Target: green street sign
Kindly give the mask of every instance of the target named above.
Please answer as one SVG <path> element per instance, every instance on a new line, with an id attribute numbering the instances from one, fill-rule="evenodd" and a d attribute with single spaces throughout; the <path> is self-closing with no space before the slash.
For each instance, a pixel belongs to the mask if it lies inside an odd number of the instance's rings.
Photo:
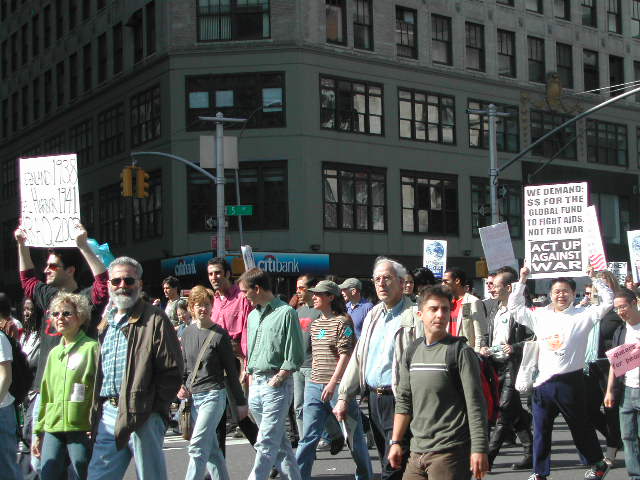
<path id="1" fill-rule="evenodd" d="M 253 205 L 226 205 L 226 215 L 231 216 L 244 216 L 253 215 Z"/>

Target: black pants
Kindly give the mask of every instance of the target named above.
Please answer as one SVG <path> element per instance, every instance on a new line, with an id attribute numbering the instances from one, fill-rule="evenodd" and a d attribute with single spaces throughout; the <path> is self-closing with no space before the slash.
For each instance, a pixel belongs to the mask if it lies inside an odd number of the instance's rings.
<path id="1" fill-rule="evenodd" d="M 397 470 L 393 470 L 390 465 L 388 460 L 389 450 L 389 442 L 392 438 L 393 428 L 393 423 L 395 412 L 395 399 L 393 394 L 378 395 L 374 392 L 369 392 L 369 410 L 371 425 L 381 464 L 381 480 L 401 480 L 408 459 L 410 434 L 408 432 L 405 436 L 403 448 L 404 456 L 401 469 Z"/>
<path id="2" fill-rule="evenodd" d="M 605 437 L 607 447 L 611 447 L 619 449 L 622 445 L 619 416 L 619 407 L 617 402 L 613 408 L 604 408 L 604 414 L 602 408 L 608 375 L 608 362 L 605 363 L 606 371 L 595 363 L 589 363 L 589 374 L 584 377 L 585 381 L 586 393 L 585 399 L 586 401 L 587 415 L 595 428 Z"/>

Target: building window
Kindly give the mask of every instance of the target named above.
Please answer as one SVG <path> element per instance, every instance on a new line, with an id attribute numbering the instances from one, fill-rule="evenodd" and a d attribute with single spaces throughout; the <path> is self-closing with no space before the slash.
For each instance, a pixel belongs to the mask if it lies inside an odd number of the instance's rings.
<path id="1" fill-rule="evenodd" d="M 135 64 L 141 61 L 144 56 L 144 47 L 143 43 L 144 39 L 143 18 L 142 8 L 133 13 L 126 25 L 131 28 L 133 45 L 132 51 L 133 53 L 133 63 Z"/>
<path id="2" fill-rule="evenodd" d="M 529 36 L 527 37 L 528 45 L 528 59 L 529 81 L 541 83 L 545 82 L 546 71 L 545 62 L 545 52 L 544 39 Z"/>
<path id="3" fill-rule="evenodd" d="M 145 5 L 146 15 L 146 27 L 147 25 L 146 34 L 146 50 L 148 55 L 155 53 L 156 49 L 156 20 L 155 3 L 156 2 L 152 1 Z"/>
<path id="4" fill-rule="evenodd" d="M 346 45 L 347 41 L 346 22 L 346 0 L 326 0 L 325 8 L 326 24 L 326 42 L 331 43 Z"/>
<path id="5" fill-rule="evenodd" d="M 636 140 L 637 152 L 637 161 L 639 168 L 640 166 L 640 127 L 637 127 L 636 132 L 636 136 L 637 136 Z"/>
<path id="6" fill-rule="evenodd" d="M 497 5 L 498 4 L 510 6 L 514 6 L 514 0 L 496 0 Z"/>
<path id="7" fill-rule="evenodd" d="M 106 4 L 106 0 L 97 0 L 96 4 L 98 5 L 96 7 L 98 11 L 104 8 L 105 8 Z"/>
<path id="8" fill-rule="evenodd" d="M 51 5 L 44 6 L 43 15 L 43 49 L 45 50 L 50 47 L 51 39 Z"/>
<path id="9" fill-rule="evenodd" d="M 11 95 L 12 113 L 12 132 L 15 133 L 18 131 L 19 121 L 19 92 L 15 92 Z"/>
<path id="10" fill-rule="evenodd" d="M 625 125 L 590 119 L 587 119 L 587 160 L 592 163 L 596 163 L 621 166 L 627 166 L 627 126 Z"/>
<path id="11" fill-rule="evenodd" d="M 632 0 L 631 26 L 631 36 L 636 38 L 640 38 L 640 0 Z"/>
<path id="12" fill-rule="evenodd" d="M 621 18 L 621 13 L 620 0 L 607 0 L 607 21 L 608 31 L 614 33 L 622 33 Z"/>
<path id="13" fill-rule="evenodd" d="M 240 199 L 242 204 L 253 205 L 253 215 L 242 217 L 243 230 L 282 230 L 288 228 L 288 194 L 287 161 L 262 161 L 260 162 L 241 162 L 239 171 Z M 215 229 L 213 221 L 216 217 L 216 206 L 215 189 L 210 179 L 203 177 L 200 173 L 190 170 L 188 182 L 189 232 L 207 231 Z M 235 188 L 235 177 L 232 172 L 226 175 L 225 204 L 232 205 L 237 203 Z M 238 231 L 238 217 L 228 217 L 230 231 Z"/>
<path id="14" fill-rule="evenodd" d="M 77 53 L 73 53 L 69 58 L 69 96 L 70 100 L 74 100 L 77 96 L 78 92 L 78 68 Z"/>
<path id="15" fill-rule="evenodd" d="M 522 204 L 521 185 L 514 182 L 507 182 L 501 180 L 498 186 L 498 213 L 500 222 L 506 221 L 508 223 L 510 236 L 513 238 L 522 238 Z M 479 228 L 492 225 L 491 212 L 489 180 L 485 178 L 471 177 L 471 184 L 472 233 L 473 237 L 479 237 Z"/>
<path id="16" fill-rule="evenodd" d="M 121 195 L 119 183 L 108 187 L 104 188 L 99 191 L 99 212 L 100 238 L 108 238 L 111 245 L 124 245 L 126 241 L 125 212 L 124 198 Z"/>
<path id="17" fill-rule="evenodd" d="M 44 75 L 44 80 L 43 84 L 44 88 L 44 114 L 46 115 L 50 113 L 52 105 L 52 70 L 47 70 Z"/>
<path id="18" fill-rule="evenodd" d="M 624 59 L 620 57 L 609 55 L 609 71 L 610 79 L 609 84 L 610 88 L 611 88 L 609 92 L 612 97 L 620 94 L 619 87 L 616 90 L 615 85 L 620 86 L 618 85 L 624 84 Z"/>
<path id="19" fill-rule="evenodd" d="M 399 129 L 401 138 L 446 144 L 455 144 L 455 99 L 451 96 L 406 89 L 398 89 L 399 101 Z"/>
<path id="20" fill-rule="evenodd" d="M 555 157 L 576 160 L 576 125 L 574 123 L 555 134 L 533 149 L 533 154 L 549 158 Z M 570 116 L 539 110 L 531 110 L 531 140 L 533 142 L 548 132 L 562 124 L 571 118 Z"/>
<path id="21" fill-rule="evenodd" d="M 21 29 L 21 55 L 22 65 L 26 65 L 28 61 L 29 57 L 28 32 L 28 24 L 24 24 Z"/>
<path id="22" fill-rule="evenodd" d="M 17 193 L 17 167 L 16 169 L 17 159 L 13 158 L 7 158 L 3 163 L 2 174 L 2 189 L 1 187 L 2 194 L 1 196 L 2 200 L 6 200 L 14 198 Z"/>
<path id="23" fill-rule="evenodd" d="M 32 27 L 31 25 L 32 33 L 32 52 L 33 58 L 39 54 L 40 40 L 40 34 L 39 15 L 35 14 L 32 19 Z"/>
<path id="24" fill-rule="evenodd" d="M 102 161 L 124 151 L 124 105 L 121 103 L 113 107 L 98 114 L 97 123 L 98 145 L 98 160 Z"/>
<path id="25" fill-rule="evenodd" d="M 57 64 L 56 69 L 56 78 L 57 100 L 57 104 L 58 108 L 62 107 L 64 103 L 64 92 L 65 88 L 64 81 L 65 83 L 64 75 L 65 71 L 64 70 L 64 61 L 62 61 Z"/>
<path id="26" fill-rule="evenodd" d="M 16 71 L 18 64 L 18 47 L 17 42 L 18 44 L 17 32 L 11 35 L 11 71 L 14 72 Z"/>
<path id="27" fill-rule="evenodd" d="M 502 151 L 515 153 L 519 151 L 519 138 L 518 107 L 500 104 L 496 104 L 497 111 L 510 114 L 510 117 L 497 117 L 496 121 L 497 139 L 497 147 L 499 151 Z M 488 149 L 489 143 L 489 129 L 488 116 L 484 114 L 468 113 L 469 131 L 469 147 Z M 487 111 L 490 102 L 485 102 L 474 100 L 468 100 L 468 108 L 470 109 Z"/>
<path id="28" fill-rule="evenodd" d="M 57 40 L 61 39 L 64 34 L 64 14 L 62 6 L 62 0 L 56 0 L 56 38 Z"/>
<path id="29" fill-rule="evenodd" d="M 197 7 L 197 29 L 198 41 L 250 40 L 270 38 L 270 0 L 198 0 Z"/>
<path id="30" fill-rule="evenodd" d="M 468 22 L 467 22 L 465 23 L 466 43 L 466 68 L 470 70 L 485 72 L 485 53 L 484 30 L 484 25 Z"/>
<path id="31" fill-rule="evenodd" d="M 432 58 L 433 62 L 439 64 L 452 65 L 452 35 L 451 18 L 433 14 L 431 17 L 432 19 Z"/>
<path id="32" fill-rule="evenodd" d="M 591 203 L 596 206 L 600 223 L 602 230 L 601 234 L 606 242 L 613 244 L 622 244 L 626 239 L 625 232 L 631 229 L 630 222 L 630 201 L 629 197 L 610 194 L 591 192 Z"/>
<path id="33" fill-rule="evenodd" d="M 571 10 L 570 12 L 571 0 L 554 0 L 554 17 L 566 20 L 571 20 Z"/>
<path id="34" fill-rule="evenodd" d="M 95 209 L 94 192 L 88 192 L 80 196 L 80 212 L 82 225 L 83 225 L 89 234 L 90 237 L 94 237 L 98 232 L 95 231 L 96 225 L 96 214 Z"/>
<path id="35" fill-rule="evenodd" d="M 583 65 L 584 85 L 585 91 L 593 91 L 599 89 L 599 71 L 598 52 L 588 50 L 584 49 L 583 52 Z M 592 93 L 598 93 L 597 91 Z"/>
<path id="36" fill-rule="evenodd" d="M 43 142 L 42 147 L 42 153 L 45 155 L 57 154 L 62 153 L 66 153 L 65 150 L 67 150 L 66 141 L 66 134 L 64 131 L 60 133 L 48 138 Z"/>
<path id="37" fill-rule="evenodd" d="M 107 40 L 106 33 L 102 33 L 98 38 L 98 83 L 100 84 L 106 80 L 107 72 L 108 53 L 107 50 Z"/>
<path id="38" fill-rule="evenodd" d="M 77 154 L 78 168 L 84 168 L 92 164 L 94 160 L 93 155 L 94 146 L 93 141 L 93 119 L 89 119 L 72 126 L 69 130 L 70 149 Z"/>
<path id="39" fill-rule="evenodd" d="M 156 238 L 162 236 L 163 232 L 162 201 L 162 185 L 161 170 L 150 172 L 149 183 L 149 196 L 141 199 L 135 198 L 133 201 L 133 217 L 132 228 L 134 241 Z"/>
<path id="40" fill-rule="evenodd" d="M 152 88 L 135 95 L 131 99 L 130 103 L 131 127 L 131 145 L 134 147 L 149 141 L 160 137 L 161 133 L 160 87 L 157 85 Z"/>
<path id="41" fill-rule="evenodd" d="M 516 78 L 515 44 L 515 35 L 513 32 L 502 30 L 498 30 L 498 75 Z"/>
<path id="42" fill-rule="evenodd" d="M 92 86 L 92 65 L 91 44 L 89 43 L 83 47 L 83 83 L 84 93 L 90 90 Z"/>
<path id="43" fill-rule="evenodd" d="M 69 28 L 70 31 L 74 29 L 76 25 L 77 19 L 77 13 L 78 9 L 77 0 L 68 0 L 69 14 L 68 16 Z"/>
<path id="44" fill-rule="evenodd" d="M 640 61 L 634 61 L 633 66 L 634 64 L 634 78 L 637 83 L 636 84 L 636 85 L 640 85 Z M 636 102 L 640 102 L 640 93 L 637 93 L 635 97 Z"/>
<path id="45" fill-rule="evenodd" d="M 563 88 L 573 88 L 573 69 L 572 50 L 572 46 L 567 44 L 557 43 L 556 48 L 557 71 Z"/>
<path id="46" fill-rule="evenodd" d="M 39 119 L 40 113 L 40 82 L 39 78 L 35 78 L 32 83 L 32 93 L 33 97 L 32 108 L 33 120 L 36 121 Z"/>
<path id="47" fill-rule="evenodd" d="M 354 32 L 354 48 L 360 49 L 373 50 L 373 23 L 372 0 L 355 0 Z"/>
<path id="48" fill-rule="evenodd" d="M 113 40 L 113 75 L 117 74 L 121 72 L 123 68 L 123 32 L 122 25 L 123 24 L 119 23 L 114 26 L 112 30 Z"/>
<path id="49" fill-rule="evenodd" d="M 2 223 L 2 235 L 3 257 L 3 264 L 5 271 L 16 271 L 18 267 L 17 257 L 11 247 L 15 247 L 14 231 L 19 222 L 19 218 L 13 218 Z"/>
<path id="50" fill-rule="evenodd" d="M 247 118 L 246 128 L 260 128 L 283 127 L 286 123 L 285 100 L 284 94 L 285 84 L 285 76 L 283 72 L 261 72 L 225 75 L 209 75 L 186 77 L 187 130 L 191 131 L 202 130 L 211 130 L 215 126 L 210 122 L 199 121 L 199 116 L 215 116 L 216 112 L 220 111 L 226 116 L 241 118 Z M 231 124 L 226 128 L 244 128 L 243 124 Z"/>
<path id="51" fill-rule="evenodd" d="M 2 137 L 5 138 L 9 135 L 9 103 L 7 98 L 2 101 Z M 640 160 L 639 163 L 640 166 Z"/>
<path id="52" fill-rule="evenodd" d="M 83 0 L 82 5 L 82 20 L 86 20 L 90 17 L 91 13 L 91 0 Z"/>
<path id="53" fill-rule="evenodd" d="M 525 5 L 527 10 L 532 12 L 539 13 L 543 13 L 543 9 L 542 0 L 525 0 Z"/>
<path id="54" fill-rule="evenodd" d="M 418 40 L 417 29 L 417 11 L 412 9 L 396 6 L 396 41 L 397 55 L 401 57 L 414 58 L 418 58 L 418 51 L 417 44 Z"/>
<path id="55" fill-rule="evenodd" d="M 363 82 L 362 81 L 321 76 L 320 81 L 320 120 L 321 128 L 356 133 L 362 133 L 376 135 L 383 135 L 383 85 Z"/>
<path id="56" fill-rule="evenodd" d="M 402 207 L 402 232 L 448 235 L 457 235 L 458 227 L 457 176 L 426 173 L 401 171 Z"/>
<path id="57" fill-rule="evenodd" d="M 9 63 L 8 56 L 8 42 L 6 39 L 2 44 L 1 48 L 0 57 L 0 63 L 1 63 L 0 67 L 2 70 L 2 80 L 6 79 L 8 75 L 8 68 Z"/>
<path id="58" fill-rule="evenodd" d="M 24 86 L 21 91 L 22 105 L 22 126 L 25 127 L 28 125 L 29 113 L 29 108 L 30 104 L 29 103 L 28 86 Z"/>
<path id="59" fill-rule="evenodd" d="M 597 27 L 597 21 L 596 0 L 581 0 L 582 14 L 582 24 L 586 26 Z"/>
<path id="60" fill-rule="evenodd" d="M 324 229 L 367 231 L 386 231 L 386 169 L 354 165 L 323 163 Z"/>

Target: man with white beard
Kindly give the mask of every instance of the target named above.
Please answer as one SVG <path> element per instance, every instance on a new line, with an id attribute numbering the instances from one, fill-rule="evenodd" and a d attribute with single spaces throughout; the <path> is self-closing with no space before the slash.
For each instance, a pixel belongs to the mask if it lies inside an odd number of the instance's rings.
<path id="1" fill-rule="evenodd" d="M 133 456 L 138 478 L 167 479 L 166 465 L 162 450 L 166 424 L 169 418 L 169 407 L 182 383 L 183 371 L 183 361 L 178 339 L 174 328 L 164 312 L 140 298 L 142 286 L 142 266 L 131 257 L 119 257 L 109 265 L 109 292 L 113 307 L 106 312 L 98 328 L 101 351 L 95 385 L 92 416 L 96 439 L 89 468 L 89 480 L 122 479 Z"/>

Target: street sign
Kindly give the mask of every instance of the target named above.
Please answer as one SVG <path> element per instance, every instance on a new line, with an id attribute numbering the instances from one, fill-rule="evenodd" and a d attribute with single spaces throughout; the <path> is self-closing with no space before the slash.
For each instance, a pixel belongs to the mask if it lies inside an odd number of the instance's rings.
<path id="1" fill-rule="evenodd" d="M 253 205 L 226 205 L 226 215 L 231 216 L 244 216 L 253 215 Z"/>

